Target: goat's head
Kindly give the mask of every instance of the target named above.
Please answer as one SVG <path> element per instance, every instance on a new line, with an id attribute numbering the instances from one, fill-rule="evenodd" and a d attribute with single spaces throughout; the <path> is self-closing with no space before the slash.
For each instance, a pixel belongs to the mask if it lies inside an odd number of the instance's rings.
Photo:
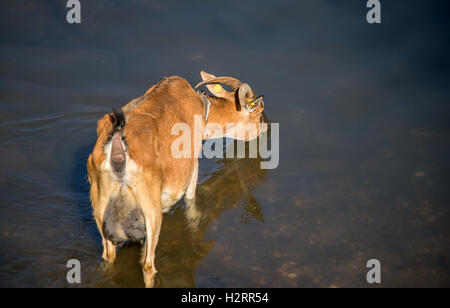
<path id="1" fill-rule="evenodd" d="M 254 139 L 263 133 L 267 131 L 267 125 L 265 125 L 268 121 L 264 113 L 264 108 L 263 95 L 257 96 L 256 94 L 247 83 L 244 83 L 233 77 L 217 77 L 201 70 L 200 74 L 203 81 L 197 84 L 195 89 L 205 84 L 207 88 L 214 97 L 209 96 L 213 104 L 213 108 L 219 115 L 211 114 L 218 123 L 227 122 L 225 135 L 235 139 L 250 140 Z M 231 91 L 226 90 L 222 85 L 229 87 Z"/>

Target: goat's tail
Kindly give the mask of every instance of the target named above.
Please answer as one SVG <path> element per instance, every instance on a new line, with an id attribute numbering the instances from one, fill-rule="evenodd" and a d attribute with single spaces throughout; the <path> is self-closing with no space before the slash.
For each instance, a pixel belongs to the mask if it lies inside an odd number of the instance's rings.
<path id="1" fill-rule="evenodd" d="M 123 132 L 126 124 L 125 115 L 121 108 L 118 110 L 113 110 L 113 114 L 110 114 L 110 119 L 113 125 L 113 128 L 110 134 L 111 143 L 110 162 L 112 169 L 117 176 L 122 176 L 124 172 L 126 164 L 126 156 L 125 154 L 126 150 L 126 146 L 125 141 L 123 136 Z"/>

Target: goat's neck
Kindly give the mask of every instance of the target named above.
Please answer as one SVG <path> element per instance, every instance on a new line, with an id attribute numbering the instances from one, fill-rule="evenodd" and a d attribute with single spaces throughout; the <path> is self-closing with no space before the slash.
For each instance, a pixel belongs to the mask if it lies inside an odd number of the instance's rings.
<path id="1" fill-rule="evenodd" d="M 204 139 L 217 138 L 223 137 L 225 134 L 227 126 L 233 125 L 233 123 L 238 123 L 238 111 L 236 110 L 236 106 L 222 101 L 222 100 L 212 97 L 207 96 L 211 103 L 209 113 L 209 119 L 207 124 L 204 128 Z"/>

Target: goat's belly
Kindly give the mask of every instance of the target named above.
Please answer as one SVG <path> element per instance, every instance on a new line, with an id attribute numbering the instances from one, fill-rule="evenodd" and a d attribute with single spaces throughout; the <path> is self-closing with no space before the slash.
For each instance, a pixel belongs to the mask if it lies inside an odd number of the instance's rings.
<path id="1" fill-rule="evenodd" d="M 161 195 L 162 208 L 162 212 L 165 213 L 169 211 L 171 207 L 179 201 L 185 193 L 185 191 L 181 191 L 176 194 L 173 193 L 169 191 L 163 191 L 163 193 Z"/>

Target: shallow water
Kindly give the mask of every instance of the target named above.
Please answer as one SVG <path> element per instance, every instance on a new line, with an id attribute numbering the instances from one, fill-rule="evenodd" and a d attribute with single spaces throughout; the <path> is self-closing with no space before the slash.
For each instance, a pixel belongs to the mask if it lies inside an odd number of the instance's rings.
<path id="1" fill-rule="evenodd" d="M 382 262 L 382 285 L 387 287 L 450 286 L 449 137 L 449 5 L 443 1 L 428 2 L 382 1 L 382 25 L 367 25 L 365 1 L 347 1 L 339 6 L 332 1 L 275 1 L 270 4 L 259 1 L 151 1 L 82 1 L 82 25 L 67 25 L 65 1 L 1 1 L 0 107 L 0 287 L 68 287 L 66 262 L 74 257 L 82 262 L 82 287 L 142 287 L 143 283 L 139 262 L 140 245 L 131 244 L 121 248 L 115 266 L 107 269 L 101 263 L 101 240 L 91 213 L 86 176 L 86 160 L 96 139 L 96 121 L 104 114 L 138 96 L 164 76 L 179 74 L 195 85 L 200 68 L 218 75 L 232 75 L 248 83 L 259 93 L 264 93 L 266 112 L 271 121 L 280 123 L 280 166 L 274 170 L 260 170 L 258 160 L 201 160 L 197 200 L 202 218 L 198 231 L 192 232 L 186 222 L 183 201 L 165 216 L 156 256 L 158 287 L 365 287 L 366 261 L 375 257 Z"/>

